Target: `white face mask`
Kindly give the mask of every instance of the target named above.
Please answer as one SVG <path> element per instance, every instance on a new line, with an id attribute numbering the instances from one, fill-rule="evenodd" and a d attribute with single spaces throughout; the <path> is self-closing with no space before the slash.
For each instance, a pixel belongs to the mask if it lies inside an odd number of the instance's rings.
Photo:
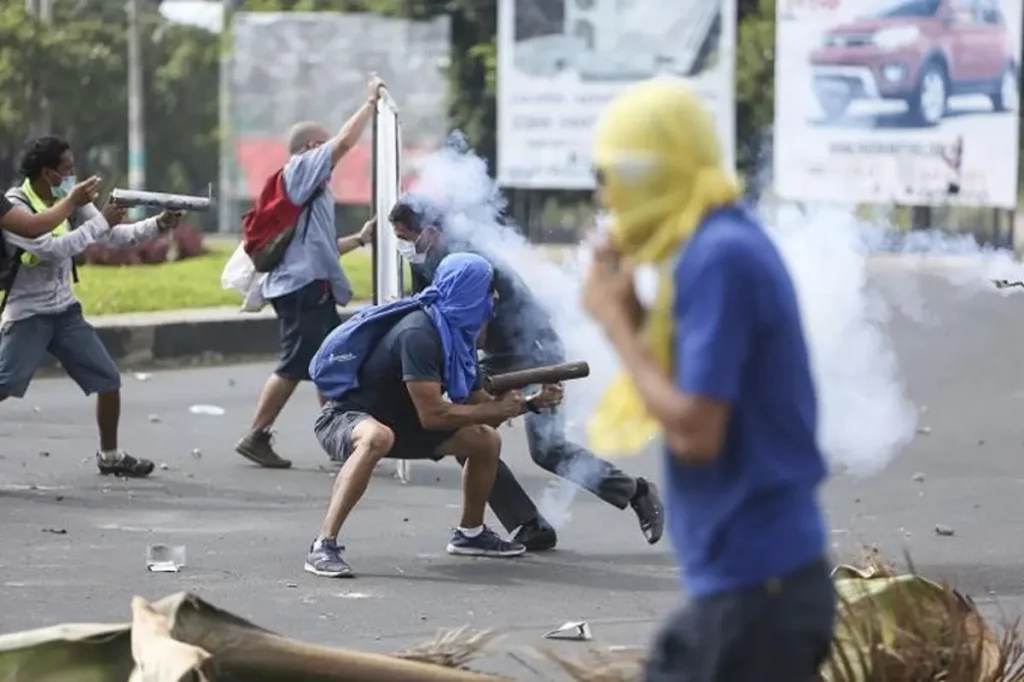
<path id="1" fill-rule="evenodd" d="M 426 253 L 421 253 L 417 251 L 415 243 L 404 239 L 397 239 L 397 249 L 401 257 L 411 264 L 420 264 L 424 262 L 426 258 Z"/>

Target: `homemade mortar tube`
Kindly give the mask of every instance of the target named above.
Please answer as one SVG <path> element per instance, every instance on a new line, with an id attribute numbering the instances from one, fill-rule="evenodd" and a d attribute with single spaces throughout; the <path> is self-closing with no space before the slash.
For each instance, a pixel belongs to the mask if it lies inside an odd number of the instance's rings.
<path id="1" fill-rule="evenodd" d="M 490 376 L 484 380 L 484 388 L 493 395 L 499 395 L 506 392 L 540 384 L 551 384 L 588 377 L 590 373 L 589 365 L 585 362 L 572 362 L 554 365 L 544 366 L 523 370 Z"/>
<path id="2" fill-rule="evenodd" d="M 210 196 L 205 197 L 155 192 L 128 190 L 116 188 L 111 191 L 109 199 L 111 203 L 125 208 L 142 207 L 150 207 L 173 211 L 200 213 L 208 212 L 212 206 L 213 202 Z"/>

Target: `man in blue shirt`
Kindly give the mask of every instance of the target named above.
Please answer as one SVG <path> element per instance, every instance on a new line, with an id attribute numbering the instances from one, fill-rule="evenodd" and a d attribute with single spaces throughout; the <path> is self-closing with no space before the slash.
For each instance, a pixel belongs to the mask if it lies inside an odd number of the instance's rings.
<path id="1" fill-rule="evenodd" d="M 737 204 L 738 189 L 722 161 L 712 121 L 695 95 L 674 81 L 656 80 L 637 85 L 611 104 L 596 128 L 595 156 L 600 200 L 612 218 L 611 232 L 597 252 L 584 292 L 586 308 L 606 331 L 632 381 L 636 404 L 623 399 L 623 390 L 606 402 L 619 410 L 599 412 L 593 433 L 614 432 L 613 419 L 632 429 L 634 407 L 660 424 L 663 434 L 668 524 L 690 601 L 664 625 L 648 661 L 646 682 L 812 682 L 829 651 L 835 605 L 826 552 L 826 530 L 816 493 L 827 471 L 816 441 L 817 414 L 815 393 L 794 285 L 777 250 L 755 217 Z M 664 277 L 658 300 L 650 311 L 641 310 L 633 286 L 633 262 L 661 264 Z"/>
<path id="2" fill-rule="evenodd" d="M 527 412 L 527 404 L 517 390 L 495 397 L 483 390 L 476 355 L 478 340 L 493 314 L 494 270 L 481 256 L 456 253 L 440 262 L 434 283 L 414 297 L 364 309 L 333 331 L 313 358 L 309 371 L 321 394 L 328 398 L 315 424 L 316 435 L 331 459 L 342 464 L 320 533 L 309 549 L 304 570 L 322 577 L 349 577 L 353 575 L 337 539 L 344 523 L 367 488 L 375 465 L 384 457 L 437 460 L 452 455 L 463 464 L 463 516 L 447 547 L 448 554 L 481 557 L 514 557 L 526 551 L 524 545 L 504 540 L 484 525 L 485 506 L 500 462 L 501 440 L 495 426 Z M 536 406 L 553 407 L 561 401 L 561 386 L 546 386 L 533 401 Z"/>
<path id="3" fill-rule="evenodd" d="M 374 112 L 382 82 L 375 75 L 369 79 L 367 100 L 333 137 L 322 125 L 307 122 L 295 125 L 289 135 L 289 160 L 284 168 L 283 179 L 285 190 L 293 203 L 305 207 L 297 223 L 305 226 L 301 239 L 292 239 L 280 263 L 263 281 L 262 294 L 271 304 L 279 321 L 281 353 L 279 363 L 262 390 L 249 431 L 236 445 L 236 452 L 250 461 L 267 468 L 289 468 L 292 462 L 280 456 L 272 447 L 270 429 L 300 382 L 309 379 L 308 364 L 325 337 L 341 322 L 336 307 L 347 305 L 353 296 L 351 286 L 339 262 L 340 256 L 369 243 L 375 223 L 371 219 L 357 234 L 338 238 L 335 220 L 335 203 L 328 186 L 333 171 L 342 158 L 357 144 Z"/>

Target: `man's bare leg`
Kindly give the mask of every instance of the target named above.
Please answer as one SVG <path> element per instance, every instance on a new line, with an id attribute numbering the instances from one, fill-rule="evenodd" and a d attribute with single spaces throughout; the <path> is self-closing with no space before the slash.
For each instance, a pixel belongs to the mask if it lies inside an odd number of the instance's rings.
<path id="1" fill-rule="evenodd" d="M 371 418 L 366 418 L 355 426 L 352 431 L 353 451 L 344 463 L 336 478 L 327 512 L 318 539 L 336 538 L 345 520 L 365 493 L 377 462 L 389 453 L 394 443 L 394 435 L 390 428 Z"/>
<path id="2" fill-rule="evenodd" d="M 135 477 L 148 477 L 156 467 L 151 460 L 133 457 L 120 449 L 118 437 L 119 421 L 121 413 L 120 390 L 114 390 L 96 393 L 96 418 L 99 436 L 100 448 L 97 454 L 97 464 L 101 474 Z"/>
<path id="3" fill-rule="evenodd" d="M 337 538 L 345 521 L 365 493 L 376 464 L 389 453 L 394 443 L 394 435 L 391 429 L 371 418 L 367 417 L 354 426 L 351 433 L 352 450 L 336 477 L 327 511 L 318 536 L 311 548 L 305 566 L 306 571 L 322 577 L 352 577 L 351 569 L 341 554 L 343 548 L 337 544 Z"/>
<path id="4" fill-rule="evenodd" d="M 273 449 L 269 430 L 278 417 L 297 387 L 299 382 L 273 373 L 266 382 L 260 395 L 251 427 L 249 433 L 239 441 L 235 448 L 237 452 L 251 461 L 267 468 L 287 468 L 291 466 L 291 461 L 280 457 Z"/>
<path id="5" fill-rule="evenodd" d="M 460 555 L 509 557 L 521 555 L 526 549 L 523 545 L 505 541 L 484 525 L 485 508 L 495 479 L 501 452 L 501 439 L 496 430 L 488 426 L 479 425 L 461 429 L 437 448 L 437 454 L 454 456 L 463 466 L 462 484 L 463 490 L 463 505 L 461 521 L 447 547 L 448 553 Z"/>
<path id="6" fill-rule="evenodd" d="M 119 391 L 111 391 L 97 394 L 96 401 L 96 416 L 101 452 L 106 453 L 116 452 L 119 446 L 118 441 L 118 433 L 121 404 Z"/>

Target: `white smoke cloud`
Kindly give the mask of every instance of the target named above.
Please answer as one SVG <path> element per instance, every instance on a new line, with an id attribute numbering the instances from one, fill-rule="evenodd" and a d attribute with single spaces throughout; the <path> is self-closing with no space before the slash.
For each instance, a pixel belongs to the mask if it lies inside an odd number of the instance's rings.
<path id="1" fill-rule="evenodd" d="M 879 473 L 915 436 L 917 411 L 908 396 L 885 324 L 894 309 L 923 324 L 940 323 L 926 309 L 916 287 L 914 269 L 927 267 L 936 254 L 966 257 L 968 265 L 942 271 L 947 279 L 967 292 L 993 292 L 992 279 L 1024 279 L 1024 268 L 1008 252 L 982 248 L 971 238 L 916 232 L 894 242 L 893 233 L 883 222 L 859 220 L 851 210 L 782 208 L 765 222 L 794 280 L 807 337 L 819 403 L 819 443 L 833 465 L 858 476 Z M 567 263 L 557 264 L 543 254 L 542 247 L 530 244 L 517 230 L 500 222 L 503 200 L 482 159 L 458 143 L 427 158 L 420 169 L 416 191 L 439 203 L 447 215 L 446 231 L 514 268 L 553 317 L 555 326 L 565 343 L 567 359 L 589 361 L 592 373 L 589 379 L 567 383 L 565 407 L 569 439 L 584 443 L 584 424 L 619 366 L 605 337 L 579 306 L 579 290 L 589 251 L 584 244 Z M 543 492 L 538 504 L 543 515 L 557 528 L 569 519 L 569 508 L 578 488 L 558 479 Z M 869 278 L 871 254 L 884 246 L 890 253 L 889 259 L 909 274 L 898 286 L 875 287 Z M 1004 295 L 1024 289 L 1006 289 Z"/>

